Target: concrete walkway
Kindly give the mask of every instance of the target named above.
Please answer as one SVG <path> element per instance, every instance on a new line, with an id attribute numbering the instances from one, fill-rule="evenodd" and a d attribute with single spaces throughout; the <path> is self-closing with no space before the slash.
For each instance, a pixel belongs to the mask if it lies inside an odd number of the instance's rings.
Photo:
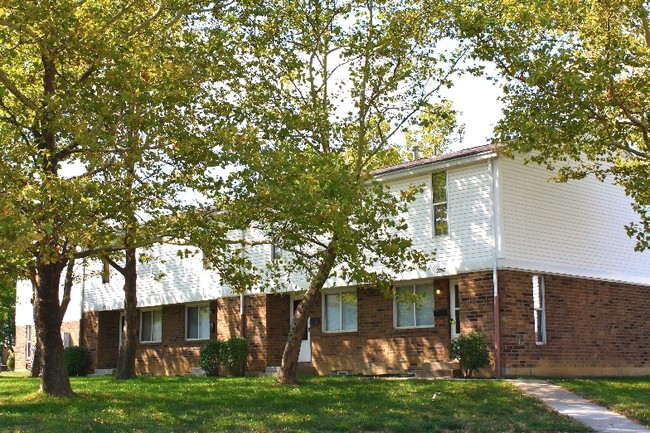
<path id="1" fill-rule="evenodd" d="M 650 433 L 650 429 L 630 420 L 619 414 L 612 412 L 558 386 L 539 380 L 510 380 L 508 381 L 525 392 L 539 399 L 557 411 L 561 414 L 569 416 L 599 432 L 606 433 Z"/>

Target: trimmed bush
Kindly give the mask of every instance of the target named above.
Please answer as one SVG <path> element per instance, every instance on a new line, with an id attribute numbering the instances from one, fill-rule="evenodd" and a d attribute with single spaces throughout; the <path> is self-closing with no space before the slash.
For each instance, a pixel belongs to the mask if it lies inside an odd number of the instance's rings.
<path id="1" fill-rule="evenodd" d="M 65 358 L 69 377 L 70 376 L 85 376 L 87 371 L 87 361 L 86 348 L 79 346 L 73 346 L 65 348 Z"/>
<path id="2" fill-rule="evenodd" d="M 201 350 L 198 360 L 199 365 L 205 372 L 209 376 L 217 376 L 219 372 L 220 362 L 220 348 L 222 344 L 219 340 L 208 340 Z"/>
<path id="3" fill-rule="evenodd" d="M 220 358 L 221 364 L 229 374 L 237 376 L 237 375 L 241 375 L 242 369 L 248 354 L 248 344 L 246 339 L 234 337 L 222 343 L 220 349 Z"/>
<path id="4" fill-rule="evenodd" d="M 8 371 L 14 371 L 15 369 L 15 353 L 12 351 L 10 351 L 8 355 L 6 363 Z"/>
<path id="5" fill-rule="evenodd" d="M 464 377 L 471 377 L 478 369 L 489 366 L 490 362 L 490 354 L 486 338 L 483 334 L 476 332 L 472 332 L 468 334 L 460 336 L 451 342 L 449 349 L 451 358 L 459 360 L 461 369 L 463 373 Z"/>

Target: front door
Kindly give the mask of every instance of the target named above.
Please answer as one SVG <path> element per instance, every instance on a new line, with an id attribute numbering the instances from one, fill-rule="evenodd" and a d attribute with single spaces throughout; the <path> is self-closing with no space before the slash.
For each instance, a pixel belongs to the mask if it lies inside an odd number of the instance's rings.
<path id="1" fill-rule="evenodd" d="M 451 338 L 453 339 L 457 338 L 460 334 L 461 330 L 460 315 L 460 303 L 459 284 L 457 280 L 450 280 L 450 302 L 451 334 Z"/>
<path id="2" fill-rule="evenodd" d="M 306 330 L 303 337 L 301 344 L 298 362 L 311 362 L 311 355 L 310 334 L 310 330 L 309 317 L 306 326 Z M 297 297 L 291 297 L 292 307 L 290 317 L 290 323 L 292 323 L 294 317 L 294 313 L 302 299 Z"/>

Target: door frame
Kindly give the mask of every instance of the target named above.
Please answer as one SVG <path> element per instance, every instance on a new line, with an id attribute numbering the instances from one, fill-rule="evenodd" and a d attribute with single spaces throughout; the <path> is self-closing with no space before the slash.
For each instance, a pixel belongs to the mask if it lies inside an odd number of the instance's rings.
<path id="1" fill-rule="evenodd" d="M 458 279 L 449 279 L 449 303 L 450 325 L 450 335 L 452 340 L 458 338 L 460 335 L 460 287 Z M 459 289 L 457 294 L 456 289 Z"/>

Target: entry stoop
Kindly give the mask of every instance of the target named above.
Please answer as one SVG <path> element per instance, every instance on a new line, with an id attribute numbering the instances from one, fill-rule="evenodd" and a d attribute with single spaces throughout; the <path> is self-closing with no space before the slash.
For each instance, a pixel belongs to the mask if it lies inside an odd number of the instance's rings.
<path id="1" fill-rule="evenodd" d="M 193 367 L 189 373 L 186 373 L 182 376 L 189 377 L 193 377 L 206 376 L 206 374 L 204 370 L 199 367 Z"/>
<path id="2" fill-rule="evenodd" d="M 103 376 L 112 375 L 114 374 L 114 370 L 113 368 L 109 368 L 107 369 L 94 369 L 94 373 L 88 375 L 88 377 L 92 377 Z"/>
<path id="3" fill-rule="evenodd" d="M 260 376 L 267 377 L 277 377 L 281 368 L 278 366 L 267 366 L 265 369 L 264 373 L 260 373 Z"/>
<path id="4" fill-rule="evenodd" d="M 432 362 L 423 364 L 421 369 L 414 370 L 415 377 L 438 377 L 442 378 L 449 377 L 449 378 L 454 377 L 454 370 L 460 370 L 460 364 L 456 361 L 443 361 L 441 362 Z"/>

